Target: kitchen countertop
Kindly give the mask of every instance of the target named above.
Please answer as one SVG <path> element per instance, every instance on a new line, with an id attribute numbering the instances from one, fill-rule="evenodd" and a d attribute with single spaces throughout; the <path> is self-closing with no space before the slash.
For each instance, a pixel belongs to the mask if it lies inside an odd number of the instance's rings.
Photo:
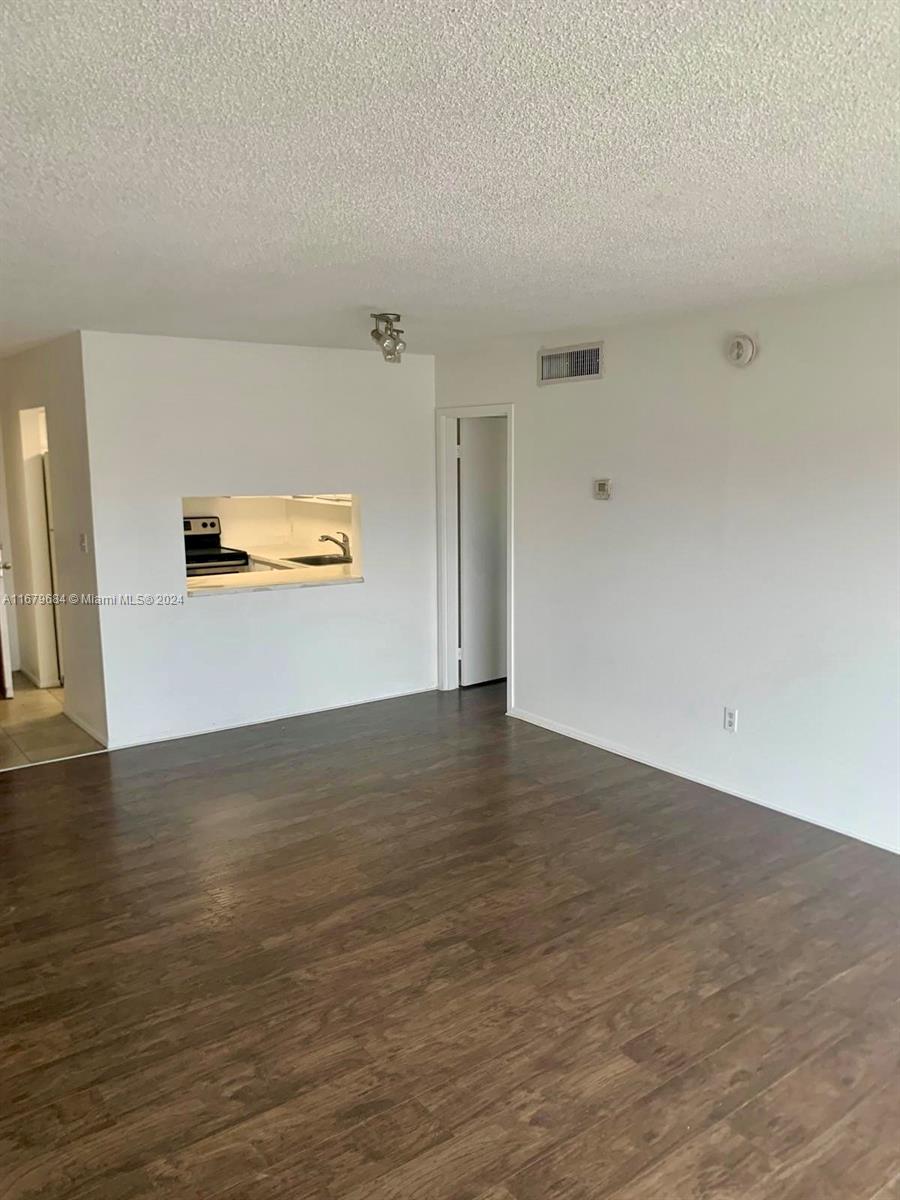
<path id="1" fill-rule="evenodd" d="M 246 550 L 252 559 L 273 562 L 272 570 L 253 570 L 224 574 L 191 577 L 187 579 L 187 593 L 190 598 L 202 595 L 232 593 L 250 590 L 271 590 L 284 587 L 291 588 L 341 585 L 364 582 L 363 577 L 354 563 L 325 566 L 285 563 L 285 569 L 273 565 L 305 552 L 280 543 L 279 545 L 233 547 Z"/>

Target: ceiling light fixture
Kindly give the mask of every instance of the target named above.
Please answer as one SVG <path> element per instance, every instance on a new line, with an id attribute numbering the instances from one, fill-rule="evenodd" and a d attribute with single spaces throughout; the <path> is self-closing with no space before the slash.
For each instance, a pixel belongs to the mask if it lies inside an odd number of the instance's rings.
<path id="1" fill-rule="evenodd" d="M 403 352 L 407 349 L 402 336 L 404 331 L 395 325 L 401 318 L 400 314 L 394 313 L 373 313 L 369 315 L 375 320 L 375 327 L 371 332 L 370 336 L 380 346 L 385 361 L 391 363 L 399 363 Z"/>

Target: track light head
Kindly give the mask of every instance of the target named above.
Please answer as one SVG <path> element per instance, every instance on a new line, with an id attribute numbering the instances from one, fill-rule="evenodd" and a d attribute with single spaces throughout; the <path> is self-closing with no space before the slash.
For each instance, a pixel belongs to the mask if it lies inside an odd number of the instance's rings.
<path id="1" fill-rule="evenodd" d="M 402 354 L 406 348 L 406 344 L 401 336 L 404 331 L 395 325 L 401 318 L 400 314 L 394 313 L 371 313 L 371 317 L 375 320 L 375 325 L 370 334 L 373 340 L 380 346 L 385 361 L 391 363 L 400 363 Z"/>

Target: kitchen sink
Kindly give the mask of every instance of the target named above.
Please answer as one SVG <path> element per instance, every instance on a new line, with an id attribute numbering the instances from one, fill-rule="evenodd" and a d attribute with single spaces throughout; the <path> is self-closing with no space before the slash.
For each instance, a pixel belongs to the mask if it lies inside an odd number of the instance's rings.
<path id="1" fill-rule="evenodd" d="M 322 555 L 311 555 L 286 558 L 284 561 L 313 566 L 327 566 L 345 564 L 352 562 L 352 558 L 347 558 L 339 554 L 324 554 Z"/>

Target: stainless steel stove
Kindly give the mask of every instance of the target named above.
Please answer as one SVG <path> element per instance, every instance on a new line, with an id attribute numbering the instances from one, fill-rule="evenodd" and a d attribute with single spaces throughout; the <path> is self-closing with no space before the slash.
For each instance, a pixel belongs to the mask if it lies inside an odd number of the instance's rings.
<path id="1" fill-rule="evenodd" d="M 183 519 L 187 577 L 235 572 L 248 570 L 250 566 L 249 556 L 246 551 L 221 546 L 221 532 L 219 519 L 215 516 L 197 516 Z"/>

